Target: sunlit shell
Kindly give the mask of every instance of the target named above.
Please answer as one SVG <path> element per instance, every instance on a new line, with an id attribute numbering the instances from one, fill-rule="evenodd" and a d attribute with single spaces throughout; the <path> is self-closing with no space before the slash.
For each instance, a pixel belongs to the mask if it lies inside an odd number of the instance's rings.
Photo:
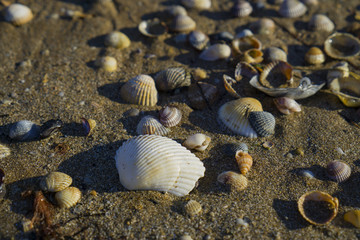
<path id="1" fill-rule="evenodd" d="M 349 165 L 344 162 L 338 161 L 331 161 L 327 166 L 326 170 L 329 177 L 331 179 L 335 181 L 340 183 L 345 181 L 350 177 L 351 173 L 351 169 Z"/>
<path id="2" fill-rule="evenodd" d="M 269 88 L 284 88 L 289 87 L 293 88 L 298 86 L 299 83 L 294 81 L 293 76 L 293 71 L 291 65 L 286 62 L 280 61 L 275 61 L 277 62 L 272 62 L 265 66 L 265 67 L 259 77 L 259 81 L 262 86 Z"/>
<path id="3" fill-rule="evenodd" d="M 239 169 L 241 173 L 241 174 L 246 175 L 246 174 L 251 168 L 253 163 L 253 159 L 252 158 L 249 154 L 242 151 L 238 151 L 235 156 Z"/>
<path id="4" fill-rule="evenodd" d="M 220 183 L 229 185 L 231 191 L 243 191 L 248 186 L 248 182 L 247 178 L 243 175 L 235 172 L 230 171 L 226 171 L 218 175 L 217 180 Z"/>
<path id="5" fill-rule="evenodd" d="M 95 66 L 106 71 L 107 72 L 112 72 L 116 70 L 117 68 L 117 60 L 113 57 L 109 56 L 105 56 L 97 59 L 94 64 L 95 64 Z"/>
<path id="6" fill-rule="evenodd" d="M 314 14 L 310 20 L 308 25 L 310 30 L 318 32 L 319 31 L 327 32 L 331 32 L 335 29 L 335 25 L 334 24 L 326 15 L 320 14 Z"/>
<path id="7" fill-rule="evenodd" d="M 346 212 L 344 215 L 344 220 L 354 225 L 355 227 L 360 228 L 360 210 L 353 210 Z"/>
<path id="8" fill-rule="evenodd" d="M 40 185 L 41 189 L 45 191 L 54 192 L 58 192 L 63 190 L 68 187 L 72 184 L 72 178 L 68 175 L 64 173 L 60 172 L 52 172 L 46 176 L 41 180 Z"/>
<path id="9" fill-rule="evenodd" d="M 199 214 L 202 210 L 202 207 L 200 203 L 194 200 L 192 200 L 188 201 L 184 206 L 184 208 L 185 214 L 186 214 L 190 216 L 194 216 Z"/>
<path id="10" fill-rule="evenodd" d="M 252 23 L 251 23 L 249 27 L 251 31 L 257 34 L 262 34 L 266 35 L 271 34 L 275 31 L 275 26 L 276 26 L 273 20 L 269 18 L 262 18 L 258 20 Z"/>
<path id="11" fill-rule="evenodd" d="M 218 117 L 221 122 L 220 123 L 233 132 L 240 135 L 247 137 L 257 137 L 258 135 L 253 128 L 252 128 L 248 119 L 250 112 L 255 111 L 262 111 L 262 107 L 260 102 L 253 98 L 242 98 L 228 102 L 221 106 L 218 112 Z"/>
<path id="12" fill-rule="evenodd" d="M 169 106 L 165 106 L 167 107 L 162 108 L 159 113 L 160 116 L 159 117 L 161 123 L 166 127 L 173 127 L 179 124 L 182 118 L 182 114 L 180 110 L 178 108 Z"/>
<path id="13" fill-rule="evenodd" d="M 239 62 L 236 67 L 235 70 L 235 77 L 236 81 L 239 81 L 244 77 L 248 79 L 250 79 L 254 76 L 259 74 L 258 73 L 255 67 L 246 62 Z"/>
<path id="14" fill-rule="evenodd" d="M 206 49 L 200 54 L 199 58 L 206 61 L 215 61 L 221 59 L 225 59 L 231 56 L 231 50 L 229 46 L 225 44 L 215 44 Z"/>
<path id="15" fill-rule="evenodd" d="M 287 55 L 282 49 L 275 47 L 270 47 L 264 50 L 264 60 L 268 63 L 272 62 L 281 61 L 287 62 Z"/>
<path id="16" fill-rule="evenodd" d="M 248 2 L 244 0 L 236 0 L 234 3 L 233 7 L 231 8 L 231 12 L 233 16 L 238 17 L 244 17 L 248 16 L 252 13 L 253 9 L 249 2 Z"/>
<path id="17" fill-rule="evenodd" d="M 246 51 L 245 51 L 242 57 L 242 61 L 249 63 L 258 63 L 262 62 L 263 58 L 263 54 L 261 50 L 257 49 L 250 49 Z"/>
<path id="18" fill-rule="evenodd" d="M 233 97 L 237 98 L 241 98 L 240 93 L 239 95 L 233 87 L 233 85 L 237 83 L 237 81 L 229 76 L 228 77 L 225 73 L 223 76 L 224 87 L 227 92 Z"/>
<path id="19" fill-rule="evenodd" d="M 187 12 L 185 8 L 179 5 L 171 5 L 173 6 L 168 6 L 164 11 L 164 17 L 168 19 L 172 19 L 174 17 L 178 15 L 187 15 Z"/>
<path id="20" fill-rule="evenodd" d="M 252 127 L 260 137 L 266 137 L 274 134 L 275 128 L 275 118 L 271 113 L 264 111 L 253 111 L 249 113 L 249 115 L 248 119 Z"/>
<path id="21" fill-rule="evenodd" d="M 186 15 L 179 15 L 175 16 L 169 26 L 172 31 L 179 32 L 189 32 L 195 29 L 196 28 L 196 24 L 194 20 L 188 16 Z"/>
<path id="22" fill-rule="evenodd" d="M 299 104 L 293 99 L 286 97 L 281 97 L 277 98 L 274 98 L 273 100 L 278 110 L 282 113 L 287 115 L 292 113 L 295 112 L 300 112 L 301 110 L 301 108 Z"/>
<path id="23" fill-rule="evenodd" d="M 193 79 L 196 81 L 200 81 L 206 79 L 208 77 L 207 73 L 204 69 L 198 68 L 196 68 L 192 73 Z"/>
<path id="24" fill-rule="evenodd" d="M 328 194 L 324 192 L 318 191 L 312 191 L 306 193 L 299 198 L 298 203 L 298 209 L 300 213 L 304 218 L 306 220 L 310 223 L 316 225 L 324 225 L 330 223 L 334 219 L 338 212 L 339 202 L 337 198 L 333 197 Z"/>
<path id="25" fill-rule="evenodd" d="M 168 192 L 178 196 L 186 196 L 194 187 L 199 178 L 204 176 L 205 169 L 202 162 L 195 155 L 175 141 L 168 138 L 155 135 L 143 135 L 128 140 L 117 150 L 115 158 L 121 184 L 126 188 L 130 190 L 154 190 Z"/>
<path id="26" fill-rule="evenodd" d="M 344 61 L 337 63 L 333 66 L 331 70 L 328 71 L 327 76 L 327 80 L 329 89 L 336 90 L 340 90 L 340 86 L 338 82 L 334 82 L 335 86 L 331 86 L 332 82 L 337 79 L 345 78 L 349 77 L 349 70 L 348 63 Z"/>
<path id="27" fill-rule="evenodd" d="M 211 138 L 204 134 L 198 133 L 188 136 L 187 138 L 183 143 L 182 145 L 186 147 L 187 149 L 191 150 L 193 149 L 199 151 L 205 151 L 205 150 L 208 146 L 211 140 Z"/>
<path id="28" fill-rule="evenodd" d="M 56 193 L 55 196 L 55 198 L 58 204 L 61 208 L 69 208 L 75 205 L 80 201 L 82 195 L 80 190 L 78 188 L 74 187 L 69 187 L 65 189 Z"/>
<path id="29" fill-rule="evenodd" d="M 12 139 L 22 141 L 32 140 L 38 138 L 40 135 L 40 127 L 34 123 L 28 120 L 21 120 L 21 121 L 14 123 L 11 127 L 9 133 L 9 137 Z"/>
<path id="30" fill-rule="evenodd" d="M 110 46 L 119 49 L 123 49 L 129 47 L 131 43 L 130 39 L 123 33 L 121 32 L 116 31 L 109 33 L 105 38 L 105 42 L 104 42 L 106 46 Z"/>
<path id="31" fill-rule="evenodd" d="M 253 36 L 244 36 L 246 37 L 238 38 L 234 39 L 232 42 L 232 47 L 235 53 L 240 55 L 244 53 L 246 50 L 253 49 L 258 49 L 260 50 L 262 46 L 261 42 L 256 38 Z"/>
<path id="32" fill-rule="evenodd" d="M 11 152 L 9 148 L 4 145 L 0 144 L 0 159 L 4 158 L 10 155 Z"/>
<path id="33" fill-rule="evenodd" d="M 324 50 L 328 56 L 329 56 L 335 59 L 343 59 L 345 60 L 355 56 L 359 55 L 360 51 L 360 40 L 352 35 L 348 33 L 334 33 L 325 40 L 324 45 Z"/>
<path id="34" fill-rule="evenodd" d="M 84 131 L 85 136 L 89 136 L 92 132 L 93 130 L 96 126 L 96 121 L 92 119 L 81 118 L 81 120 Z"/>
<path id="35" fill-rule="evenodd" d="M 177 88 L 186 86 L 190 86 L 191 82 L 191 74 L 181 67 L 176 67 L 174 68 L 169 68 L 160 72 L 156 74 L 155 78 L 155 82 L 158 90 L 163 91 L 169 91 Z"/>
<path id="36" fill-rule="evenodd" d="M 207 107 L 208 105 L 210 106 L 216 102 L 218 98 L 218 92 L 217 87 L 211 84 L 203 82 L 196 82 L 198 83 L 191 84 L 188 90 L 188 97 L 190 101 L 192 107 L 196 109 L 203 109 Z"/>
<path id="37" fill-rule="evenodd" d="M 150 37 L 158 37 L 167 33 L 167 28 L 165 24 L 158 19 L 156 17 L 155 19 L 145 20 L 141 22 L 138 26 L 138 28 L 139 32 L 145 36 Z"/>
<path id="38" fill-rule="evenodd" d="M 209 9 L 211 6 L 211 0 L 181 0 L 181 2 L 185 7 L 190 8 L 199 9 L 197 10 Z"/>
<path id="39" fill-rule="evenodd" d="M 158 120 L 152 116 L 144 116 L 140 121 L 137 126 L 136 132 L 140 135 L 150 134 L 161 135 L 167 135 L 170 131 L 170 130 L 162 125 L 159 120 Z"/>
<path id="40" fill-rule="evenodd" d="M 209 37 L 201 31 L 195 30 L 190 33 L 188 37 L 190 43 L 195 49 L 200 50 L 204 49 L 209 43 Z"/>
<path id="41" fill-rule="evenodd" d="M 153 78 L 147 75 L 142 74 L 135 77 L 131 79 L 121 87 L 120 93 L 121 97 L 126 101 L 130 103 L 147 106 L 153 106 L 157 103 L 158 99 L 158 95 Z"/>
<path id="42" fill-rule="evenodd" d="M 248 149 L 249 151 L 247 144 L 245 143 L 239 142 L 241 143 L 233 143 L 229 145 L 229 149 L 231 156 L 235 156 L 236 155 L 240 152 L 248 153 Z"/>
<path id="43" fill-rule="evenodd" d="M 325 57 L 324 53 L 320 49 L 316 47 L 313 47 L 309 49 L 305 56 L 305 59 L 307 63 L 312 64 L 314 65 L 323 63 L 325 61 Z"/>
<path id="44" fill-rule="evenodd" d="M 301 2 L 297 0 L 284 0 L 280 7 L 279 12 L 281 16 L 288 18 L 296 18 L 301 16 L 305 14 L 307 10 L 307 7 Z"/>
<path id="45" fill-rule="evenodd" d="M 239 32 L 237 34 L 236 32 L 235 39 L 240 38 L 246 37 L 248 36 L 252 36 L 254 35 L 250 29 L 244 29 Z"/>
<path id="46" fill-rule="evenodd" d="M 17 3 L 13 3 L 15 4 L 12 4 L 5 9 L 5 13 L 4 17 L 6 21 L 13 23 L 15 25 L 22 25 L 32 20 L 33 18 L 33 14 L 31 10 L 27 6 Z"/>

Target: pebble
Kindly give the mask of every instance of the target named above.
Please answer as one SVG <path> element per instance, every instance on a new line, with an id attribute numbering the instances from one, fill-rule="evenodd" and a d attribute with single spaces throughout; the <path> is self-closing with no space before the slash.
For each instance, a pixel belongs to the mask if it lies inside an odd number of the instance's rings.
<path id="1" fill-rule="evenodd" d="M 34 123 L 30 121 L 26 120 L 22 120 L 12 125 L 10 129 L 9 136 L 11 139 L 23 141 L 30 140 L 32 140 L 39 137 L 40 135 L 40 127 L 38 126 Z"/>
<path id="2" fill-rule="evenodd" d="M 339 147 L 335 148 L 335 149 L 339 154 L 343 155 L 346 153 Z"/>
<path id="3" fill-rule="evenodd" d="M 244 227 L 248 227 L 249 224 L 243 219 L 241 218 L 237 218 L 236 221 L 236 223 Z"/>

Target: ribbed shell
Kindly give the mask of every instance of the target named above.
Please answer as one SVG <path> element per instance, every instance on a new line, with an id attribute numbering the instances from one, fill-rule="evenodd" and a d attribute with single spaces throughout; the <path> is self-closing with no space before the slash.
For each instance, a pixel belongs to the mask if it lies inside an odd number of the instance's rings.
<path id="1" fill-rule="evenodd" d="M 158 99 L 158 92 L 157 92 L 153 78 L 147 75 L 138 75 L 130 80 L 122 86 L 120 93 L 122 98 L 128 102 L 130 103 L 147 106 L 153 106 L 157 103 Z"/>
<path id="2" fill-rule="evenodd" d="M 186 15 L 176 15 L 173 20 L 170 24 L 170 28 L 172 31 L 179 32 L 189 32 L 195 29 L 196 28 L 196 24 L 194 20 L 188 16 Z"/>
<path id="3" fill-rule="evenodd" d="M 253 128 L 252 128 L 248 119 L 249 113 L 253 111 L 262 111 L 262 107 L 260 102 L 253 98 L 242 98 L 228 102 L 221 106 L 218 112 L 218 117 L 222 124 L 224 125 L 235 133 L 247 137 L 257 137 L 257 134 Z"/>
<path id="4" fill-rule="evenodd" d="M 217 180 L 218 182 L 229 185 L 232 192 L 233 191 L 240 191 L 244 190 L 248 186 L 248 182 L 247 178 L 243 175 L 235 172 L 230 171 L 226 171 L 218 175 Z"/>
<path id="5" fill-rule="evenodd" d="M 211 140 L 211 138 L 204 134 L 198 133 L 188 136 L 187 139 L 182 143 L 184 144 L 182 145 L 191 150 L 194 149 L 198 151 L 204 151 L 208 146 Z"/>
<path id="6" fill-rule="evenodd" d="M 229 151 L 232 156 L 232 157 L 236 155 L 237 153 L 241 151 L 241 152 L 248 153 L 248 147 L 246 143 L 242 143 L 243 142 L 239 143 L 233 143 L 229 144 Z"/>
<path id="7" fill-rule="evenodd" d="M 278 61 L 282 61 L 287 62 L 287 55 L 282 49 L 275 47 L 270 47 L 264 50 L 264 60 L 269 63 L 272 62 Z"/>
<path id="8" fill-rule="evenodd" d="M 236 17 L 244 17 L 248 16 L 252 13 L 253 9 L 249 2 L 248 2 L 244 0 L 238 0 L 236 1 L 235 1 L 233 6 L 231 9 L 231 13 Z"/>
<path id="9" fill-rule="evenodd" d="M 231 56 L 231 50 L 229 46 L 225 44 L 222 44 L 218 43 L 220 44 L 215 44 L 206 49 L 200 54 L 199 58 L 206 61 L 215 61 L 221 59 L 225 59 Z"/>
<path id="10" fill-rule="evenodd" d="M 281 16 L 289 18 L 296 18 L 301 16 L 305 14 L 307 10 L 307 7 L 301 2 L 297 0 L 284 0 L 280 7 L 279 12 Z"/>
<path id="11" fill-rule="evenodd" d="M 235 77 L 236 81 L 239 81 L 244 77 L 248 79 L 250 79 L 254 76 L 259 74 L 258 73 L 256 69 L 253 66 L 246 62 L 239 62 L 236 67 L 235 72 Z"/>
<path id="12" fill-rule="evenodd" d="M 272 62 L 265 66 L 262 72 L 259 77 L 259 81 L 262 86 L 269 88 L 278 88 L 293 87 L 297 87 L 296 84 L 293 79 L 293 73 L 292 66 L 286 62 L 282 61 L 274 61 L 276 62 Z"/>
<path id="13" fill-rule="evenodd" d="M 14 3 L 7 7 L 5 11 L 5 20 L 14 24 L 15 25 L 21 25 L 26 23 L 32 20 L 33 16 L 32 11 L 26 6 L 18 3 Z"/>
<path id="14" fill-rule="evenodd" d="M 324 62 L 325 61 L 325 57 L 324 53 L 320 49 L 316 47 L 313 47 L 309 49 L 305 56 L 305 59 L 307 63 L 317 65 L 315 64 L 320 64 Z"/>
<path id="15" fill-rule="evenodd" d="M 137 126 L 137 134 L 142 135 L 148 134 L 163 135 L 167 135 L 170 131 L 170 130 L 161 124 L 159 120 L 152 116 L 144 116 L 140 121 Z"/>
<path id="16" fill-rule="evenodd" d="M 360 210 L 353 210 L 346 212 L 344 215 L 344 220 L 350 223 L 355 226 L 355 227 L 360 228 Z"/>
<path id="17" fill-rule="evenodd" d="M 351 173 L 351 169 L 349 165 L 344 162 L 338 161 L 331 161 L 327 166 L 326 170 L 329 177 L 331 179 L 335 181 L 340 183 L 345 181 L 350 177 Z"/>
<path id="18" fill-rule="evenodd" d="M 10 155 L 11 152 L 9 148 L 1 144 L 0 145 L 0 159 L 4 158 Z"/>
<path id="19" fill-rule="evenodd" d="M 253 111 L 255 112 L 250 112 L 249 117 L 249 121 L 251 125 L 256 132 L 259 136 L 264 137 L 269 136 L 274 134 L 275 126 L 275 118 L 271 113 L 264 111 Z"/>
<path id="20" fill-rule="evenodd" d="M 64 173 L 60 172 L 51 172 L 51 173 L 44 177 L 40 183 L 40 186 L 42 190 L 52 192 L 58 192 L 63 190 L 70 186 L 72 183 L 72 178 L 68 175 Z"/>
<path id="21" fill-rule="evenodd" d="M 78 188 L 74 187 L 69 187 L 65 189 L 61 191 L 60 191 L 55 194 L 55 198 L 58 204 L 61 208 L 69 208 L 73 206 L 80 201 L 81 197 L 81 192 Z"/>
<path id="22" fill-rule="evenodd" d="M 191 82 L 191 74 L 185 70 L 186 69 L 179 67 L 175 67 L 177 68 L 169 68 L 165 70 L 158 72 L 155 77 L 155 82 L 158 90 L 163 91 L 169 91 L 177 88 L 186 86 L 190 86 Z"/>
<path id="23" fill-rule="evenodd" d="M 239 169 L 241 173 L 241 174 L 245 175 L 251 168 L 253 163 L 253 160 L 251 156 L 247 153 L 240 151 L 238 151 L 235 156 L 237 164 L 238 164 Z"/>
<path id="24" fill-rule="evenodd" d="M 192 216 L 198 215 L 202 210 L 202 207 L 200 203 L 194 200 L 191 200 L 187 202 L 184 206 L 184 210 L 187 215 Z"/>
<path id="25" fill-rule="evenodd" d="M 160 122 L 166 127 L 173 127 L 179 124 L 182 118 L 182 114 L 180 110 L 178 108 L 169 106 L 167 106 L 162 109 L 161 109 L 159 113 L 160 117 Z"/>
<path id="26" fill-rule="evenodd" d="M 209 37 L 201 31 L 195 30 L 190 33 L 188 38 L 190 43 L 195 49 L 200 50 L 204 49 L 208 44 L 209 42 Z"/>
<path id="27" fill-rule="evenodd" d="M 199 178 L 204 176 L 205 169 L 202 162 L 197 157 L 184 147 L 178 143 L 168 138 L 154 135 L 143 135 L 128 140 L 117 150 L 115 158 L 121 184 L 126 188 L 130 190 L 154 190 L 168 192 L 178 196 L 186 196 L 194 187 Z"/>
<path id="28" fill-rule="evenodd" d="M 318 31 L 331 32 L 334 30 L 335 26 L 333 22 L 325 15 L 321 14 L 317 14 L 313 15 L 309 22 L 309 29 L 313 31 Z"/>

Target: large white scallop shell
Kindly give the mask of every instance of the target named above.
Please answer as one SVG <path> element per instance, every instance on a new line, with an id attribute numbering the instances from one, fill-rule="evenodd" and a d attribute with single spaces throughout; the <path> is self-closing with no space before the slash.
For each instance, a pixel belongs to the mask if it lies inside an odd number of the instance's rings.
<path id="1" fill-rule="evenodd" d="M 126 188 L 130 190 L 154 190 L 168 192 L 178 196 L 186 196 L 194 187 L 199 178 L 204 176 L 205 168 L 199 158 L 175 141 L 165 137 L 154 135 L 142 135 L 128 140 L 117 150 L 115 158 L 121 184 Z"/>

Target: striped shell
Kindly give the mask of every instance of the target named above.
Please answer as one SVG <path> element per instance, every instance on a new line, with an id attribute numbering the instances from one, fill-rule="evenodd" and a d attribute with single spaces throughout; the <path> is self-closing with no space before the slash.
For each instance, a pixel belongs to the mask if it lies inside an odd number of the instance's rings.
<path id="1" fill-rule="evenodd" d="M 288 18 L 296 18 L 301 16 L 305 14 L 307 10 L 307 7 L 301 2 L 297 0 L 284 0 L 280 7 L 279 12 L 281 16 Z"/>
<path id="2" fill-rule="evenodd" d="M 257 134 L 253 128 L 252 128 L 248 119 L 249 113 L 253 111 L 262 111 L 262 107 L 260 102 L 253 98 L 242 98 L 228 102 L 221 106 L 218 112 L 218 117 L 221 122 L 224 126 L 232 131 L 237 134 L 247 137 L 257 137 Z"/>
<path id="3" fill-rule="evenodd" d="M 248 182 L 247 178 L 243 175 L 232 171 L 225 171 L 227 172 L 223 172 L 217 176 L 217 181 L 223 184 L 229 185 L 231 191 L 240 191 L 244 190 L 248 186 Z"/>
<path id="4" fill-rule="evenodd" d="M 117 68 L 117 60 L 113 57 L 109 56 L 105 56 L 97 59 L 94 64 L 96 64 L 94 65 L 100 69 L 102 69 L 107 72 L 112 72 L 116 70 Z"/>
<path id="5" fill-rule="evenodd" d="M 293 99 L 285 97 L 280 97 L 278 98 L 274 98 L 273 100 L 278 110 L 282 113 L 287 115 L 292 113 L 293 112 L 300 112 L 301 110 L 301 108 L 299 104 Z"/>
<path id="6" fill-rule="evenodd" d="M 331 161 L 327 166 L 326 170 L 329 177 L 331 179 L 339 183 L 346 181 L 350 176 L 351 174 L 351 169 L 349 165 L 344 162 L 338 161 Z"/>
<path id="7" fill-rule="evenodd" d="M 248 147 L 246 143 L 242 143 L 242 142 L 240 143 L 232 143 L 228 145 L 228 152 L 230 152 L 230 154 L 233 158 L 236 155 L 240 152 L 248 153 Z"/>
<path id="8" fill-rule="evenodd" d="M 199 58 L 206 61 L 215 61 L 221 59 L 225 59 L 231 56 L 231 50 L 229 46 L 225 44 L 223 44 L 217 43 L 219 44 L 215 44 L 206 49 L 200 54 Z"/>
<path id="9" fill-rule="evenodd" d="M 121 184 L 126 188 L 130 190 L 154 190 L 168 192 L 178 196 L 186 196 L 194 187 L 199 178 L 204 176 L 205 169 L 202 162 L 195 155 L 175 141 L 168 138 L 154 135 L 143 135 L 128 140 L 117 150 L 115 158 Z"/>
<path id="10" fill-rule="evenodd" d="M 196 49 L 198 50 L 202 50 L 208 45 L 209 41 L 209 37 L 201 31 L 195 30 L 190 33 L 188 37 L 189 39 L 190 44 Z"/>
<path id="11" fill-rule="evenodd" d="M 314 65 L 323 63 L 325 61 L 325 57 L 324 53 L 320 49 L 316 47 L 313 47 L 309 49 L 305 56 L 305 61 L 310 64 L 312 64 Z"/>
<path id="12" fill-rule="evenodd" d="M 191 200 L 187 202 L 184 206 L 184 211 L 187 215 L 192 216 L 198 215 L 202 210 L 202 207 L 200 203 L 194 200 Z"/>
<path id="13" fill-rule="evenodd" d="M 160 117 L 159 118 L 161 123 L 166 127 L 173 127 L 179 124 L 182 118 L 182 115 L 181 111 L 177 108 L 175 107 L 167 106 L 163 108 L 162 108 L 159 113 Z"/>
<path id="14" fill-rule="evenodd" d="M 60 191 L 55 194 L 55 198 L 58 204 L 61 208 L 69 208 L 73 206 L 80 201 L 81 197 L 81 192 L 78 188 L 74 187 L 69 187 L 65 189 L 61 191 Z"/>
<path id="15" fill-rule="evenodd" d="M 256 34 L 261 34 L 265 35 L 272 34 L 275 30 L 275 24 L 273 20 L 269 18 L 262 18 L 250 24 L 249 29 Z"/>
<path id="16" fill-rule="evenodd" d="M 360 228 L 360 210 L 353 210 L 346 212 L 344 215 L 344 220 L 350 223 L 355 226 L 355 227 Z"/>
<path id="17" fill-rule="evenodd" d="M 188 136 L 187 138 L 183 143 L 182 145 L 186 147 L 186 148 L 190 150 L 194 149 L 198 151 L 205 151 L 211 141 L 211 139 L 210 137 L 205 135 L 205 134 L 198 133 Z"/>
<path id="18" fill-rule="evenodd" d="M 148 134 L 163 135 L 167 135 L 170 131 L 170 130 L 162 125 L 155 117 L 151 116 L 144 116 L 140 121 L 137 126 L 137 131 L 136 129 L 137 134 L 142 135 Z"/>
<path id="19" fill-rule="evenodd" d="M 31 9 L 24 5 L 17 3 L 13 3 L 15 4 L 12 4 L 5 9 L 5 13 L 4 17 L 6 21 L 13 23 L 15 25 L 21 25 L 26 23 L 32 20 L 33 18 L 33 14 L 31 10 Z"/>
<path id="20" fill-rule="evenodd" d="M 310 30 L 318 32 L 319 31 L 327 32 L 331 32 L 335 29 L 335 25 L 334 24 L 326 15 L 320 14 L 316 14 L 314 15 L 313 15 L 308 24 Z"/>
<path id="21" fill-rule="evenodd" d="M 58 192 L 63 190 L 68 187 L 72 184 L 72 178 L 68 175 L 64 173 L 60 172 L 51 172 L 51 173 L 44 177 L 40 183 L 40 186 L 42 190 L 52 192 Z"/>
<path id="22" fill-rule="evenodd" d="M 196 28 L 196 24 L 194 20 L 188 16 L 186 15 L 179 15 L 175 16 L 169 26 L 172 31 L 179 32 L 189 32 L 195 29 Z"/>
<path id="23" fill-rule="evenodd" d="M 130 39 L 124 33 L 116 31 L 110 33 L 106 36 L 104 44 L 107 46 L 113 47 L 119 49 L 123 49 L 129 47 L 131 43 Z"/>
<path id="24" fill-rule="evenodd" d="M 130 103 L 147 106 L 153 106 L 157 103 L 158 99 L 158 95 L 153 78 L 147 75 L 139 75 L 131 79 L 126 83 L 123 85 L 120 91 L 121 97 L 126 101 Z"/>
<path id="25" fill-rule="evenodd" d="M 181 0 L 181 2 L 185 7 L 190 8 L 199 9 L 197 10 L 209 9 L 211 6 L 211 0 Z"/>
<path id="26" fill-rule="evenodd" d="M 191 76 L 189 72 L 186 72 L 185 68 L 178 67 L 174 67 L 176 68 L 169 68 L 165 70 L 158 72 L 155 77 L 155 82 L 158 90 L 163 91 L 169 91 L 177 88 L 186 86 L 190 86 L 191 82 Z"/>
<path id="27" fill-rule="evenodd" d="M 253 159 L 252 158 L 249 154 L 242 151 L 238 151 L 235 156 L 238 166 L 240 170 L 241 174 L 246 175 L 246 174 L 251 168 L 253 163 Z"/>
<path id="28" fill-rule="evenodd" d="M 0 145 L 0 159 L 4 158 L 10 155 L 11 152 L 9 148 L 1 144 Z"/>
<path id="29" fill-rule="evenodd" d="M 265 66 L 265 67 L 259 77 L 259 81 L 262 86 L 269 88 L 280 88 L 293 87 L 297 87 L 299 83 L 294 81 L 293 78 L 293 70 L 291 65 L 286 62 L 282 61 L 275 61 L 277 62 L 272 62 Z"/>
<path id="30" fill-rule="evenodd" d="M 254 111 L 249 113 L 249 117 L 248 119 L 251 125 L 258 135 L 262 137 L 266 137 L 274 134 L 275 128 L 275 118 L 271 113 L 264 111 Z"/>
<path id="31" fill-rule="evenodd" d="M 231 12 L 233 16 L 238 17 L 244 17 L 248 16 L 252 13 L 253 9 L 249 2 L 248 2 L 244 0 L 236 0 L 234 3 L 233 7 L 231 8 Z"/>
<path id="32" fill-rule="evenodd" d="M 275 47 L 270 47 L 264 50 L 264 60 L 268 63 L 278 61 L 282 61 L 287 62 L 287 55 L 282 49 Z"/>

